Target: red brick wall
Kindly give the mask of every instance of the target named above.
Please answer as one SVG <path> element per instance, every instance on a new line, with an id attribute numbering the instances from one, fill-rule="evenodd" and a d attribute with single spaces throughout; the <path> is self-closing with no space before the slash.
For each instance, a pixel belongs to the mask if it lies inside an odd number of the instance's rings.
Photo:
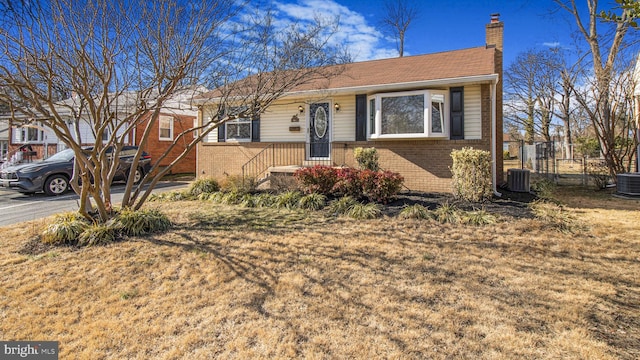
<path id="1" fill-rule="evenodd" d="M 159 139 L 159 122 L 156 122 L 152 128 L 146 143 L 144 150 L 150 154 L 154 163 L 160 159 L 160 157 L 168 148 L 173 141 Z M 195 173 L 196 169 L 196 152 L 194 147 L 186 156 L 171 169 L 170 173 Z M 177 156 L 183 152 L 187 144 L 193 140 L 193 134 L 191 133 L 182 138 L 165 158 L 161 160 L 159 165 L 162 167 L 168 166 Z M 174 138 L 181 132 L 186 129 L 193 127 L 194 116 L 167 114 L 160 115 L 172 116 L 174 120 L 173 128 Z M 135 143 L 140 145 L 147 121 L 143 121 L 137 128 L 135 134 Z"/>
<path id="2" fill-rule="evenodd" d="M 452 161 L 450 154 L 452 150 L 467 147 L 472 147 L 477 149 L 490 150 L 489 138 L 481 140 L 422 140 L 400 141 L 352 142 L 333 142 L 332 147 L 332 161 L 335 166 L 345 165 L 353 167 L 357 166 L 353 156 L 354 147 L 375 147 L 378 151 L 380 159 L 380 165 L 383 169 L 398 172 L 405 178 L 405 185 L 409 190 L 435 192 L 451 192 L 451 170 Z M 242 166 L 264 149 L 268 147 L 270 143 L 200 143 L 199 148 L 199 154 L 197 167 L 199 176 L 208 176 L 220 179 L 231 175 L 242 176 Z M 295 159 L 288 163 L 284 161 L 275 161 L 280 165 L 301 165 L 304 154 L 304 146 L 298 148 L 278 151 L 274 154 L 270 154 L 267 158 L 284 159 Z M 284 154 L 285 150 L 296 155 Z"/>

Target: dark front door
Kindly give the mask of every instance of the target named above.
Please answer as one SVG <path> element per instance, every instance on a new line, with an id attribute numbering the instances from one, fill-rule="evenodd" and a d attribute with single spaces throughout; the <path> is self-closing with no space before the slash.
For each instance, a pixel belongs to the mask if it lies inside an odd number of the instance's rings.
<path id="1" fill-rule="evenodd" d="M 309 150 L 309 158 L 329 158 L 330 150 L 330 120 L 329 103 L 316 103 L 309 106 L 309 112 L 310 130 L 309 139 L 310 143 Z"/>

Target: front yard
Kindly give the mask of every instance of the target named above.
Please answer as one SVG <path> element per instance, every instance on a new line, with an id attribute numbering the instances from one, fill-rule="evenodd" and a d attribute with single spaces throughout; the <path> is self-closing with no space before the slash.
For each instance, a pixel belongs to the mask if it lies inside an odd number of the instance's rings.
<path id="1" fill-rule="evenodd" d="M 509 211 L 498 212 L 497 224 L 481 226 L 451 224 L 386 216 L 372 220 L 355 220 L 322 213 L 221 205 L 208 201 L 151 202 L 147 206 L 163 210 L 176 225 L 172 231 L 103 246 L 84 248 L 32 246 L 31 238 L 41 231 L 42 221 L 0 229 L 0 340 L 59 340 L 62 359 L 85 358 L 133 359 L 284 358 L 353 358 L 596 359 L 640 359 L 640 250 L 639 201 L 618 199 L 604 193 L 569 188 L 560 197 L 580 225 L 568 230 L 532 215 L 524 204 L 492 204 L 487 210 L 509 205 Z"/>

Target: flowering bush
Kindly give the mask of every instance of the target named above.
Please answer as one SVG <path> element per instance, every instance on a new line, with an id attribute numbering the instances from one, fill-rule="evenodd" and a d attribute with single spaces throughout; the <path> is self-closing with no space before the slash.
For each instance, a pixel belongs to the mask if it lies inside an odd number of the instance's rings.
<path id="1" fill-rule="evenodd" d="M 337 181 L 332 190 L 332 194 L 338 196 L 350 196 L 356 198 L 362 197 L 363 191 L 363 187 L 362 180 L 360 176 L 361 171 L 356 169 L 348 168 L 342 168 L 340 169 L 336 169 L 337 177 Z"/>
<path id="2" fill-rule="evenodd" d="M 294 175 L 299 183 L 301 189 L 306 193 L 319 193 L 328 196 L 350 196 L 357 199 L 366 198 L 370 201 L 382 203 L 386 203 L 394 197 L 400 190 L 404 179 L 400 174 L 389 171 L 383 171 L 361 170 L 349 168 L 335 168 L 324 166 L 313 166 L 315 167 L 300 169 Z"/>
<path id="3" fill-rule="evenodd" d="M 294 177 L 298 182 L 302 191 L 308 194 L 311 193 L 318 193 L 326 196 L 331 195 L 334 187 L 338 179 L 336 169 L 328 166 L 317 165 L 312 167 L 299 169 L 294 173 Z"/>
<path id="4" fill-rule="evenodd" d="M 400 174 L 389 171 L 377 172 L 369 170 L 364 170 L 360 172 L 360 177 L 362 185 L 363 194 L 371 201 L 382 203 L 386 203 L 392 199 L 400 190 L 404 179 Z"/>

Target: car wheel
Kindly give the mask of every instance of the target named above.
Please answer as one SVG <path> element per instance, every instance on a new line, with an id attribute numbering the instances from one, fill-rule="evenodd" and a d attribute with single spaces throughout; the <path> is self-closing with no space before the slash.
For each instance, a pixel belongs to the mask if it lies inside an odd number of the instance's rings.
<path id="1" fill-rule="evenodd" d="M 62 175 L 53 175 L 47 179 L 45 183 L 44 190 L 47 195 L 54 196 L 60 195 L 67 191 L 69 187 L 69 183 L 67 178 Z"/>
<path id="2" fill-rule="evenodd" d="M 142 179 L 144 175 L 143 171 L 139 168 L 137 168 L 134 175 L 134 184 L 139 184 Z"/>

